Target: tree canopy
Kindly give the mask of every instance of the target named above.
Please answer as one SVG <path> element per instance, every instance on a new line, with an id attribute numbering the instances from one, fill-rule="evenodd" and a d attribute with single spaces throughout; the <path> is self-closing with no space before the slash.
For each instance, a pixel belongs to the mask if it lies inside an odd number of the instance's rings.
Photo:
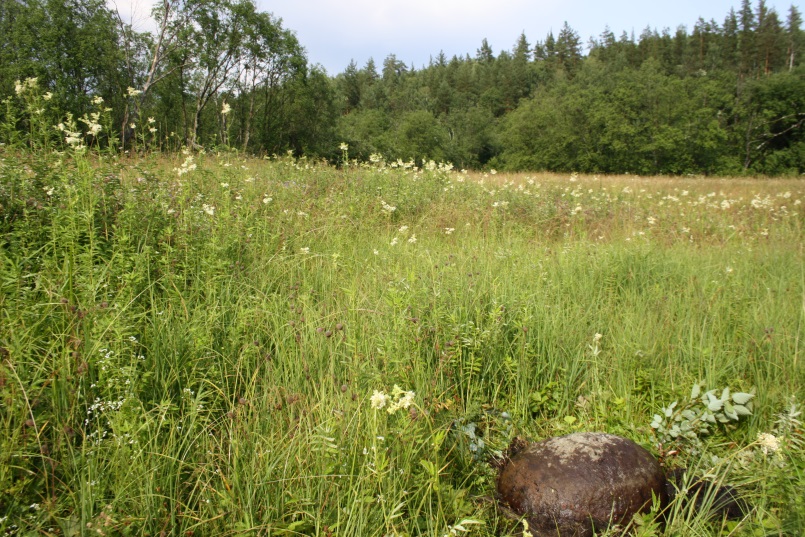
<path id="1" fill-rule="evenodd" d="M 364 159 L 381 152 L 387 159 L 444 160 L 465 168 L 655 174 L 800 174 L 805 172 L 805 95 L 802 16 L 793 4 L 783 17 L 761 0 L 754 4 L 744 0 L 721 21 L 699 19 L 692 28 L 645 28 L 638 36 L 623 34 L 618 37 L 608 28 L 585 44 L 569 23 L 532 44 L 524 33 L 514 37 L 511 50 L 494 51 L 485 38 L 473 55 L 447 57 L 441 51 L 424 67 L 407 66 L 392 53 L 380 62 L 352 63 L 333 77 L 309 62 L 302 44 L 273 14 L 258 11 L 252 0 L 159 0 L 153 11 L 155 31 L 136 32 L 102 1 L 20 0 L 0 2 L 0 97 L 15 99 L 15 81 L 34 77 L 51 98 L 49 110 L 80 117 L 93 109 L 93 99 L 100 97 L 112 110 L 118 132 L 104 132 L 106 143 L 129 147 L 138 140 L 152 148 L 231 147 L 258 154 L 286 153 L 338 161 L 340 142 L 349 143 L 351 157 Z M 10 117 L 6 106 L 0 120 L 25 129 L 25 117 Z"/>

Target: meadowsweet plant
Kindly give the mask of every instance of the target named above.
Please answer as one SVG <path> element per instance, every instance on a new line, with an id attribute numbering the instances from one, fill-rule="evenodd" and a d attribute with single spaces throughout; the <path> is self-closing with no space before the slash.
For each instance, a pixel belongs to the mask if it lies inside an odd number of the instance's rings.
<path id="1" fill-rule="evenodd" d="M 335 167 L 287 154 L 254 160 L 233 152 L 181 151 L 180 135 L 168 136 L 177 153 L 115 159 L 105 144 L 112 131 L 100 100 L 82 118 L 64 116 L 46 97 L 48 87 L 24 88 L 4 104 L 27 126 L 0 149 L 0 531 L 22 534 L 222 535 L 234 532 L 279 535 L 508 535 L 527 529 L 500 516 L 493 499 L 498 459 L 515 436 L 534 440 L 578 430 L 604 430 L 672 451 L 724 479 L 728 465 L 756 507 L 733 534 L 796 534 L 804 512 L 799 484 L 805 471 L 799 406 L 805 381 L 801 365 L 801 251 L 803 186 L 796 181 L 618 177 L 460 172 L 437 162 L 375 162 Z M 680 509 L 665 521 L 669 535 L 718 535 L 726 526 Z M 657 412 L 654 406 L 704 374 L 709 385 L 752 385 L 763 398 L 705 388 Z M 29 133 L 27 99 L 39 98 L 47 121 Z M 160 118 L 130 118 L 151 145 Z M 644 535 L 663 535 L 646 514 Z"/>

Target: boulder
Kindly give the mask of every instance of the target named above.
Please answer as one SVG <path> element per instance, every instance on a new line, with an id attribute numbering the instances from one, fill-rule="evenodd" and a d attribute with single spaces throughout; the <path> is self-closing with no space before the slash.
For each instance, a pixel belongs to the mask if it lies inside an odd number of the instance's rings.
<path id="1" fill-rule="evenodd" d="M 652 454 L 631 440 L 604 433 L 576 433 L 567 436 L 551 438 L 526 447 L 513 456 L 503 468 L 498 479 L 497 487 L 500 498 L 517 515 L 526 517 L 532 534 L 536 537 L 591 537 L 596 529 L 602 530 L 613 524 L 627 525 L 635 514 L 649 510 L 654 496 L 664 505 L 667 501 L 666 480 L 660 464 Z"/>

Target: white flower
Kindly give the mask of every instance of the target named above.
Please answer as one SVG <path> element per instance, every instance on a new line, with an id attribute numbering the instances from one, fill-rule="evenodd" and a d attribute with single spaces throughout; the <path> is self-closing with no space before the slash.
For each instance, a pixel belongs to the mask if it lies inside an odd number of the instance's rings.
<path id="1" fill-rule="evenodd" d="M 154 124 L 155 122 L 156 121 L 154 117 L 148 117 L 147 121 L 149 125 L 150 124 Z"/>
<path id="2" fill-rule="evenodd" d="M 411 244 L 416 243 L 417 239 L 415 234 L 412 234 L 409 238 L 407 242 Z"/>
<path id="3" fill-rule="evenodd" d="M 452 234 L 455 230 L 455 228 L 453 228 L 447 227 L 449 228 L 445 228 L 445 234 L 448 235 Z"/>
<path id="4" fill-rule="evenodd" d="M 762 452 L 766 455 L 777 452 L 780 448 L 780 443 L 778 438 L 771 434 L 767 433 L 759 433 L 758 436 L 757 441 L 761 448 Z"/>
<path id="5" fill-rule="evenodd" d="M 389 245 L 394 246 L 398 243 L 398 238 L 396 237 L 394 237 Z"/>
<path id="6" fill-rule="evenodd" d="M 127 89 L 127 93 L 129 97 L 134 97 L 141 94 L 143 92 L 140 90 L 138 90 L 132 87 L 128 87 Z"/>
<path id="7" fill-rule="evenodd" d="M 376 410 L 381 409 L 386 406 L 388 400 L 388 396 L 383 392 L 376 390 L 374 390 L 373 394 L 370 399 L 370 403 L 372 408 Z"/>
<path id="8" fill-rule="evenodd" d="M 225 188 L 229 188 L 229 183 L 225 182 L 221 182 L 223 183 L 220 183 L 221 187 L 227 189 Z"/>
<path id="9" fill-rule="evenodd" d="M 594 336 L 593 340 L 597 343 L 598 342 L 603 338 L 602 334 L 598 333 L 597 332 Z"/>
<path id="10" fill-rule="evenodd" d="M 203 204 L 202 208 L 204 212 L 211 216 L 214 216 L 215 212 L 215 207 L 207 204 Z"/>
<path id="11" fill-rule="evenodd" d="M 133 122 L 129 124 L 129 126 L 132 130 L 136 129 L 136 123 Z"/>
<path id="12" fill-rule="evenodd" d="M 349 146 L 348 145 L 348 144 L 343 142 L 339 145 L 339 149 L 342 151 L 347 151 Z"/>
<path id="13" fill-rule="evenodd" d="M 222 108 L 221 113 L 222 115 L 226 115 L 230 113 L 231 109 L 231 106 L 226 102 L 224 102 Z"/>
<path id="14" fill-rule="evenodd" d="M 25 87 L 24 86 L 21 82 L 20 80 L 16 80 L 15 83 L 15 92 L 18 96 L 19 95 L 23 92 Z"/>
<path id="15" fill-rule="evenodd" d="M 47 92 L 43 95 L 43 99 L 46 101 L 50 101 L 52 99 L 53 95 L 51 92 Z"/>
<path id="16" fill-rule="evenodd" d="M 152 134 L 157 132 L 157 129 L 154 127 L 150 127 L 149 130 L 150 134 L 151 132 Z"/>
<path id="17" fill-rule="evenodd" d="M 400 233 L 404 233 L 409 229 L 407 225 L 404 225 L 400 227 L 398 231 Z"/>
<path id="18" fill-rule="evenodd" d="M 92 103 L 96 105 L 98 105 L 103 104 L 104 100 L 102 96 L 98 95 L 92 99 Z"/>
<path id="19" fill-rule="evenodd" d="M 300 248 L 300 253 L 305 254 L 309 254 L 310 252 L 310 248 L 308 247 L 304 247 Z"/>
<path id="20" fill-rule="evenodd" d="M 263 198 L 262 202 L 263 204 L 267 204 L 271 202 L 274 199 L 272 198 L 267 195 Z"/>

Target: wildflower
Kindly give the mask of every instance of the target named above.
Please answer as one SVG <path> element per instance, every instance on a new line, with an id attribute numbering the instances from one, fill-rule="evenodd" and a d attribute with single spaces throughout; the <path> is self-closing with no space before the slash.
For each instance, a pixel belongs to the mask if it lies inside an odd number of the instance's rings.
<path id="1" fill-rule="evenodd" d="M 197 165 L 192 161 L 194 160 L 192 155 L 188 155 L 183 164 L 178 168 L 173 168 L 178 174 L 180 176 L 191 171 L 196 169 Z"/>
<path id="2" fill-rule="evenodd" d="M 215 207 L 207 204 L 203 204 L 202 208 L 204 212 L 211 216 L 214 216 L 215 212 Z"/>
<path id="3" fill-rule="evenodd" d="M 300 248 L 300 253 L 305 254 L 309 254 L 310 252 L 310 248 L 308 247 L 304 247 Z"/>
<path id="4" fill-rule="evenodd" d="M 374 249 L 373 252 L 373 254 L 377 256 L 378 254 L 379 256 L 379 251 L 376 249 Z"/>
<path id="5" fill-rule="evenodd" d="M 650 225 L 655 225 L 657 221 L 656 217 L 650 216 L 648 218 L 647 216 L 647 221 L 649 224 Z"/>
<path id="6" fill-rule="evenodd" d="M 341 144 L 340 142 L 339 149 L 342 151 L 347 151 L 349 146 L 348 145 L 347 143 L 342 142 Z"/>
<path id="7" fill-rule="evenodd" d="M 451 228 L 447 227 L 449 228 L 445 228 L 445 234 L 448 235 L 452 234 L 455 230 L 455 228 Z"/>
<path id="8" fill-rule="evenodd" d="M 388 214 L 390 214 L 397 210 L 396 206 L 388 205 L 385 201 L 381 200 L 381 202 L 382 210 Z"/>
<path id="9" fill-rule="evenodd" d="M 129 124 L 129 126 L 132 130 L 136 129 L 136 123 L 133 122 Z"/>
<path id="10" fill-rule="evenodd" d="M 772 454 L 776 452 L 780 449 L 780 444 L 779 439 L 775 436 L 771 434 L 767 433 L 759 433 L 758 436 L 757 441 L 760 446 L 762 451 L 764 455 Z"/>
<path id="11" fill-rule="evenodd" d="M 271 202 L 274 199 L 272 198 L 267 195 L 263 198 L 262 202 L 263 204 L 267 204 Z"/>
<path id="12" fill-rule="evenodd" d="M 151 132 L 152 134 L 157 132 L 157 129 L 153 127 L 150 127 L 149 130 L 150 134 Z"/>
<path id="13" fill-rule="evenodd" d="M 376 390 L 374 390 L 373 394 L 370 399 L 370 403 L 372 408 L 376 410 L 381 409 L 386 406 L 388 400 L 388 396 L 383 392 Z"/>
<path id="14" fill-rule="evenodd" d="M 596 332 L 593 339 L 595 343 L 599 342 L 602 338 L 603 337 L 602 334 Z"/>
<path id="15" fill-rule="evenodd" d="M 407 225 L 404 225 L 400 227 L 398 231 L 400 233 L 404 233 L 409 229 Z"/>
<path id="16" fill-rule="evenodd" d="M 223 183 L 220 183 L 220 186 L 225 189 L 228 188 L 229 188 L 229 183 L 225 182 L 221 182 Z"/>
<path id="17" fill-rule="evenodd" d="M 140 90 L 138 90 L 132 87 L 128 87 L 127 90 L 127 95 L 130 97 L 134 97 L 139 95 L 143 92 Z"/>
<path id="18" fill-rule="evenodd" d="M 396 237 L 394 237 L 389 245 L 394 246 L 398 244 L 398 238 Z"/>
<path id="19" fill-rule="evenodd" d="M 154 117 L 148 117 L 147 121 L 149 125 L 150 124 L 154 124 L 156 121 Z"/>
<path id="20" fill-rule="evenodd" d="M 416 243 L 417 239 L 415 234 L 412 234 L 409 238 L 407 242 L 411 244 Z"/>
<path id="21" fill-rule="evenodd" d="M 51 92 L 47 92 L 43 95 L 43 99 L 46 101 L 50 101 L 52 99 L 53 95 Z"/>
<path id="22" fill-rule="evenodd" d="M 226 102 L 224 102 L 222 108 L 221 113 L 222 115 L 226 115 L 230 113 L 231 109 L 231 106 Z"/>
<path id="23" fill-rule="evenodd" d="M 529 530 L 529 525 L 527 519 L 524 518 L 522 521 L 523 529 L 523 534 L 522 532 L 523 537 L 533 537 L 533 535 Z"/>
<path id="24" fill-rule="evenodd" d="M 15 92 L 18 96 L 19 95 L 23 92 L 25 88 L 23 84 L 22 84 L 20 80 L 16 80 L 15 83 Z"/>
<path id="25" fill-rule="evenodd" d="M 104 101 L 103 97 L 98 95 L 92 99 L 92 103 L 96 105 L 99 105 L 103 103 Z"/>

